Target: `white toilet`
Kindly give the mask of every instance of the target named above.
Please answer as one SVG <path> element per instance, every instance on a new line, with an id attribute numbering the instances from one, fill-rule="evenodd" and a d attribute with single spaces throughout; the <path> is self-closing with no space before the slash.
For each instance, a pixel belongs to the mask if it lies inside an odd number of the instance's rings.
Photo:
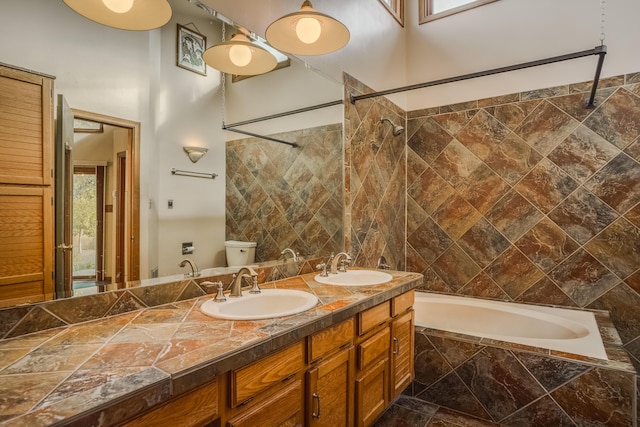
<path id="1" fill-rule="evenodd" d="M 250 265 L 255 263 L 255 252 L 257 244 L 256 242 L 249 242 L 232 240 L 225 242 L 226 256 L 228 266 L 243 266 Z"/>

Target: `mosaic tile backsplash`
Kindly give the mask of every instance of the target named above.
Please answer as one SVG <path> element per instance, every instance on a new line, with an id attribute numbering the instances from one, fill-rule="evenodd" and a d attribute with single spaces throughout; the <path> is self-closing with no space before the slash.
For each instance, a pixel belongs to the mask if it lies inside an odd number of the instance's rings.
<path id="1" fill-rule="evenodd" d="M 248 138 L 226 143 L 226 238 L 230 240 L 257 241 L 256 262 L 278 259 L 283 248 L 290 247 L 304 256 L 324 256 L 342 251 L 343 245 L 343 174 L 342 123 L 338 124 L 287 132 L 270 136 L 286 141 L 298 143 L 297 148 L 258 138 Z"/>

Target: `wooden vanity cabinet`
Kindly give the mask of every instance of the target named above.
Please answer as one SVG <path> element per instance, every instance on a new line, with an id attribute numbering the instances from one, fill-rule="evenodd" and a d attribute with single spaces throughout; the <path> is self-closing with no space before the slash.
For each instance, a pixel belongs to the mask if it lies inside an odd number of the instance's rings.
<path id="1" fill-rule="evenodd" d="M 390 318 L 391 308 L 391 300 L 357 314 L 358 336 L 356 348 L 356 375 L 355 386 L 356 426 L 369 426 L 383 413 L 390 401 L 388 381 L 389 381 L 389 369 L 390 331 L 388 323 Z"/>
<path id="2" fill-rule="evenodd" d="M 391 354 L 390 359 L 391 363 L 390 376 L 391 394 L 390 399 L 393 400 L 398 397 L 407 386 L 413 381 L 414 375 L 414 311 L 410 310 L 392 321 L 391 326 Z"/>
<path id="3" fill-rule="evenodd" d="M 186 395 L 176 398 L 162 406 L 128 423 L 126 427 L 165 426 L 283 427 L 288 426 L 333 427 L 370 426 L 413 379 L 414 323 L 413 310 L 414 292 L 410 291 L 362 312 L 353 317 L 311 335 L 296 343 L 242 367 L 220 375 L 216 380 Z"/>
<path id="4" fill-rule="evenodd" d="M 353 345 L 354 333 L 354 319 L 349 319 L 308 337 L 308 349 L 309 367 L 306 374 L 306 426 L 315 427 L 349 427 L 353 425 L 354 409 L 354 349 Z"/>

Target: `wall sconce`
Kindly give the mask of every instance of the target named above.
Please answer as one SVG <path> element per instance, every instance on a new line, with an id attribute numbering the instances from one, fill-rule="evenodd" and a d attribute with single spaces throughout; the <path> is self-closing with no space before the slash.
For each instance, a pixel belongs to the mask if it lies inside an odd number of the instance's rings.
<path id="1" fill-rule="evenodd" d="M 207 153 L 208 149 L 206 148 L 190 146 L 184 146 L 183 149 L 192 163 L 196 163 L 198 161 Z"/>
<path id="2" fill-rule="evenodd" d="M 223 42 L 215 45 L 207 49 L 202 56 L 204 61 L 210 66 L 225 73 L 244 76 L 249 76 L 267 73 L 275 68 L 278 62 L 275 56 L 263 48 L 257 45 L 251 41 L 247 34 L 246 35 L 241 28 L 238 33 L 234 34 L 229 41 Z"/>
<path id="3" fill-rule="evenodd" d="M 309 0 L 305 0 L 299 11 L 284 16 L 274 22 L 267 28 L 265 36 L 268 42 L 276 49 L 296 55 L 321 55 L 339 50 L 348 43 L 350 36 L 349 30 L 342 23 L 331 17 L 316 11 Z"/>
<path id="4" fill-rule="evenodd" d="M 161 27 L 171 19 L 172 13 L 170 4 L 165 0 L 157 1 L 135 0 L 63 0 L 66 5 L 81 15 L 93 21 L 110 27 L 127 30 L 149 30 Z"/>

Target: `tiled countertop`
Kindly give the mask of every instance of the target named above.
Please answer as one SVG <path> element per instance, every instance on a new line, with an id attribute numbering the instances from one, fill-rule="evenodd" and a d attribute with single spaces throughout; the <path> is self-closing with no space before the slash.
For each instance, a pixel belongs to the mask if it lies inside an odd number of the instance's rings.
<path id="1" fill-rule="evenodd" d="M 256 321 L 232 321 L 215 319 L 203 314 L 199 308 L 210 296 L 173 303 L 90 322 L 45 331 L 0 341 L 0 426 L 97 425 L 108 426 L 140 413 L 175 396 L 189 391 L 209 381 L 216 375 L 241 366 L 366 309 L 416 287 L 423 281 L 420 274 L 390 271 L 394 279 L 387 284 L 363 287 L 344 287 L 323 285 L 313 280 L 314 273 L 262 284 L 262 288 L 300 289 L 314 293 L 320 301 L 316 308 L 294 316 Z"/>

